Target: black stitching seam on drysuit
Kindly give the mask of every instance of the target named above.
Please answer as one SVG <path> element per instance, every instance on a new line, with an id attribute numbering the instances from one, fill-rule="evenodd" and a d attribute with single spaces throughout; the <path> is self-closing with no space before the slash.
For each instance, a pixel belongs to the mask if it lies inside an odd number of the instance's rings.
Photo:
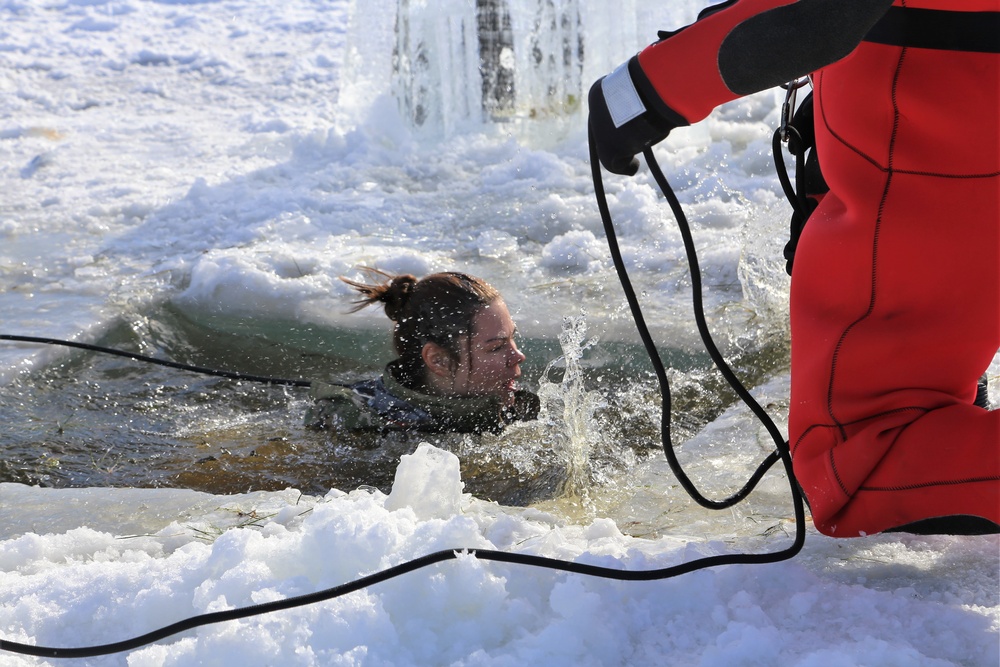
<path id="1" fill-rule="evenodd" d="M 803 441 L 816 429 L 840 429 L 845 426 L 854 426 L 869 421 L 875 421 L 887 416 L 903 412 L 915 411 L 924 414 L 930 412 L 929 408 L 917 407 L 902 407 L 867 416 L 857 420 L 843 424 L 814 424 L 808 427 L 790 448 L 790 451 L 794 457 L 796 451 Z M 831 449 L 830 463 L 834 474 L 835 480 L 843 493 L 848 496 L 854 495 L 847 488 L 840 476 Z"/>
<path id="2" fill-rule="evenodd" d="M 911 407 L 901 407 L 866 416 L 853 421 L 844 423 L 844 426 L 857 426 L 865 422 L 882 419 L 884 417 L 902 412 L 913 411 L 924 413 L 930 412 L 930 408 L 913 406 Z M 838 428 L 838 424 L 814 424 L 809 426 L 790 448 L 793 455 L 797 449 L 806 438 L 810 432 L 816 429 L 831 429 Z"/>
<path id="3" fill-rule="evenodd" d="M 1000 480 L 1000 476 L 973 477 L 961 480 L 939 480 L 910 485 L 904 485 L 892 487 L 860 486 L 854 493 L 850 492 L 840 476 L 835 461 L 831 456 L 831 467 L 838 486 L 846 496 L 851 497 L 862 491 L 877 492 L 903 491 L 938 486 L 946 486 L 958 484 L 986 482 Z M 903 412 L 913 411 L 925 414 L 931 412 L 929 408 L 905 407 L 886 411 L 844 424 L 846 426 L 855 426 L 864 422 L 877 420 L 890 415 Z M 833 429 L 838 427 L 834 424 L 814 424 L 807 428 L 791 447 L 791 451 L 793 455 L 802 442 L 816 429 Z"/>
<path id="4" fill-rule="evenodd" d="M 820 95 L 820 114 L 826 128 L 837 140 L 879 168 L 886 176 L 882 195 L 879 203 L 872 242 L 871 281 L 871 289 L 868 307 L 862 315 L 844 329 L 835 347 L 831 361 L 827 395 L 827 411 L 833 424 L 838 430 L 842 441 L 847 439 L 846 425 L 837 418 L 833 404 L 834 386 L 842 349 L 849 334 L 858 326 L 872 315 L 876 306 L 878 285 L 878 249 L 884 210 L 893 178 L 895 149 L 900 119 L 897 94 L 898 83 L 907 51 L 907 47 L 901 47 L 891 85 L 891 95 L 893 110 L 893 118 L 892 129 L 889 140 L 887 162 L 885 167 L 881 167 L 876 160 L 848 142 L 834 132 L 827 121 L 825 114 L 825 109 Z M 835 457 L 836 445 L 828 451 L 829 462 L 836 481 L 843 493 L 849 497 L 852 495 L 844 484 L 838 471 Z"/>
<path id="5" fill-rule="evenodd" d="M 837 373 L 841 352 L 847 338 L 853 329 L 869 318 L 875 310 L 878 292 L 878 281 L 879 243 L 885 206 L 895 172 L 893 168 L 896 142 L 899 128 L 900 118 L 897 95 L 898 82 L 907 51 L 905 46 L 900 51 L 892 81 L 891 94 L 893 113 L 892 131 L 889 140 L 887 163 L 885 169 L 886 178 L 877 213 L 872 241 L 871 288 L 869 303 L 865 312 L 857 319 L 846 327 L 839 338 L 832 355 L 827 395 L 827 411 L 833 423 L 838 427 L 842 439 L 847 439 L 845 427 L 836 416 L 833 405 L 834 385 Z M 821 102 L 821 114 L 825 125 L 829 128 Z M 833 450 L 831 449 L 830 456 L 833 464 Z"/>
<path id="6" fill-rule="evenodd" d="M 841 349 L 852 330 L 871 316 L 876 306 L 878 283 L 878 248 L 884 209 L 894 175 L 903 174 L 950 178 L 977 178 L 998 176 L 1000 172 L 964 175 L 894 169 L 895 145 L 899 128 L 900 114 L 897 95 L 898 82 L 908 47 L 901 47 L 892 84 L 893 124 L 886 167 L 881 166 L 875 159 L 847 141 L 833 130 L 828 123 L 821 105 L 821 116 L 825 127 L 835 139 L 886 174 L 885 186 L 879 203 L 874 235 L 872 241 L 871 296 L 866 312 L 844 329 L 834 350 L 827 395 L 827 409 L 833 424 L 810 426 L 799 439 L 797 444 L 815 427 L 837 428 L 843 440 L 847 438 L 846 427 L 851 424 L 842 422 L 835 415 L 833 407 L 833 390 Z M 942 480 L 912 486 L 894 487 L 859 487 L 857 491 L 888 491 L 956 484 L 962 481 Z M 846 495 L 850 495 L 837 470 L 834 447 L 830 449 L 828 456 L 837 484 Z M 912 406 L 900 408 L 877 415 L 879 417 L 901 411 L 912 410 L 928 412 L 926 408 Z M 996 476 L 979 477 L 963 481 L 972 482 L 993 481 L 1000 478 Z"/>
<path id="7" fill-rule="evenodd" d="M 885 487 L 869 486 L 862 486 L 858 488 L 858 492 L 892 492 L 914 490 L 933 487 L 956 485 L 971 483 L 978 483 L 991 482 L 1000 480 L 1000 476 L 996 475 L 989 475 L 991 476 L 976 477 L 954 480 L 938 480 L 915 484 Z"/>

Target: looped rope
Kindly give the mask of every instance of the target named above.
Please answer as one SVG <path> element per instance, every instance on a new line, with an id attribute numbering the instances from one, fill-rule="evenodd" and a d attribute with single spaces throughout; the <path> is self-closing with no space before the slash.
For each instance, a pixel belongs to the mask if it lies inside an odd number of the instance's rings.
<path id="1" fill-rule="evenodd" d="M 662 425 L 664 450 L 672 469 L 684 487 L 699 504 L 716 509 L 730 507 L 748 494 L 771 466 L 778 460 L 782 460 L 790 485 L 796 524 L 795 536 L 792 545 L 779 551 L 759 554 L 739 553 L 705 557 L 670 567 L 648 570 L 623 570 L 531 555 L 490 550 L 452 549 L 435 552 L 335 587 L 304 595 L 266 603 L 195 616 L 130 639 L 96 646 L 63 648 L 29 645 L 0 639 L 0 650 L 46 658 L 86 658 L 132 650 L 194 628 L 309 605 L 339 597 L 432 565 L 457 558 L 464 552 L 483 560 L 538 567 L 565 572 L 622 581 L 649 581 L 665 579 L 707 568 L 725 565 L 774 563 L 792 558 L 801 550 L 805 539 L 805 517 L 803 500 L 794 480 L 788 448 L 776 426 L 734 375 L 711 340 L 701 304 L 701 283 L 696 254 L 686 218 L 676 198 L 649 149 L 644 151 L 644 155 L 680 226 L 691 267 L 692 283 L 698 327 L 709 353 L 727 380 L 763 423 L 776 443 L 776 450 L 767 457 L 742 490 L 723 501 L 708 500 L 695 488 L 678 463 L 669 439 L 670 394 L 665 370 L 650 336 L 619 252 L 592 137 L 590 143 L 595 192 L 616 267 L 641 335 L 660 382 L 663 399 Z M 4 340 L 54 343 L 118 354 L 134 359 L 202 372 L 206 370 L 121 352 L 47 339 L 32 339 L 28 337 L 0 336 Z M 303 381 L 282 381 L 272 378 L 260 379 L 273 384 L 296 384 Z M 229 377 L 236 374 L 209 372 Z"/>

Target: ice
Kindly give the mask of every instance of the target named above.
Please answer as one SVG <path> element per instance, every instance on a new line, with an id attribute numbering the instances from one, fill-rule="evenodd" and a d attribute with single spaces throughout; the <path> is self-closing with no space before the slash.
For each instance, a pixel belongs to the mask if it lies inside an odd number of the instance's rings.
<path id="1" fill-rule="evenodd" d="M 427 443 L 421 443 L 413 454 L 403 455 L 397 468 L 392 490 L 386 500 L 385 507 L 391 511 L 407 508 L 411 509 L 418 518 L 425 521 L 437 518 L 444 519 L 461 512 L 463 483 L 461 479 L 458 457 L 451 453 L 438 449 Z"/>
<path id="2" fill-rule="evenodd" d="M 339 327 L 384 327 L 377 313 L 346 314 L 347 288 L 336 278 L 366 266 L 416 274 L 458 268 L 482 275 L 502 291 L 522 334 L 555 340 L 567 317 L 603 341 L 635 341 L 593 199 L 582 99 L 589 84 L 657 38 L 654 31 L 691 22 L 704 2 L 510 1 L 510 36 L 499 35 L 496 62 L 515 71 L 512 99 L 495 85 L 484 97 L 474 42 L 478 19 L 472 2 L 176 0 L 0 0 L 0 304 L 2 332 L 90 341 L 166 302 L 197 322 L 250 321 L 276 339 L 292 324 L 327 331 Z M 0 483 L 0 639 L 47 646 L 86 646 L 122 640 L 191 616 L 314 592 L 444 549 L 459 557 L 321 604 L 204 627 L 126 653 L 72 662 L 90 665 L 702 665 L 954 665 L 994 667 L 1000 662 L 1000 542 L 994 537 L 880 535 L 833 541 L 809 530 L 803 553 L 790 561 L 764 566 L 726 566 L 657 582 L 617 582 L 479 559 L 475 550 L 512 551 L 631 569 L 660 568 L 718 553 L 774 551 L 787 545 L 794 528 L 784 475 L 770 474 L 747 503 L 720 514 L 692 507 L 660 457 L 630 468 L 568 504 L 509 508 L 464 494 L 454 455 L 426 444 L 401 459 L 390 495 L 368 488 L 308 495 L 296 489 L 225 496 L 178 489 L 50 488 Z M 677 130 L 657 148 L 657 156 L 692 219 L 707 282 L 707 309 L 726 352 L 785 336 L 787 281 L 779 259 L 788 214 L 768 158 L 781 95 L 767 91 L 727 107 L 695 127 Z M 656 339 L 685 350 L 701 349 L 690 320 L 688 278 L 678 233 L 647 171 L 631 179 L 606 179 L 624 257 Z M 727 407 L 678 452 L 696 483 L 714 496 L 726 494 L 769 449 L 766 436 L 743 408 Z M 0 384 L 66 360 L 62 348 L 0 345 Z M 755 390 L 780 422 L 787 408 L 787 367 L 770 365 Z M 400 76 L 397 37 L 406 33 L 410 65 L 433 53 L 414 75 Z M 656 410 L 640 395 L 628 405 L 655 434 Z M 0 651 L 0 665 L 68 664 Z M 988 372 L 993 396 L 1000 395 L 997 359 Z"/>

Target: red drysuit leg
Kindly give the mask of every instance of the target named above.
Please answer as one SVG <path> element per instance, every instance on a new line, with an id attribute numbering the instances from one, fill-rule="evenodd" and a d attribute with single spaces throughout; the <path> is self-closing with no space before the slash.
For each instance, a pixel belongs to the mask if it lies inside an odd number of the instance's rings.
<path id="1" fill-rule="evenodd" d="M 973 406 L 976 383 L 1000 347 L 1000 140 L 997 127 L 998 73 L 996 55 L 949 53 L 941 66 L 942 52 L 863 44 L 855 53 L 816 76 L 818 155 L 831 190 L 807 223 L 798 247 L 792 281 L 792 382 L 790 438 L 796 475 L 808 499 L 817 528 L 825 534 L 846 537 L 872 533 L 926 518 L 970 514 L 1000 523 L 1000 413 Z"/>

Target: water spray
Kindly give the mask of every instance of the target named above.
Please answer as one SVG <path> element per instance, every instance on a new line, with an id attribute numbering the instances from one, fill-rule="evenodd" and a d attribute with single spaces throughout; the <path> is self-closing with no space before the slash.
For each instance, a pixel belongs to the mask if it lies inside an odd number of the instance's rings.
<path id="1" fill-rule="evenodd" d="M 591 472 L 590 463 L 595 438 L 593 418 L 597 406 L 596 397 L 585 389 L 583 368 L 581 362 L 584 352 L 595 343 L 596 339 L 586 340 L 586 325 L 585 316 L 564 318 L 559 340 L 563 355 L 547 364 L 538 394 L 546 406 L 552 406 L 559 411 L 558 416 L 553 415 L 560 426 L 559 449 L 566 466 L 565 474 L 557 493 L 561 499 L 582 507 L 588 504 Z M 564 365 L 563 380 L 558 384 L 545 381 L 552 368 L 561 361 Z"/>
<path id="2" fill-rule="evenodd" d="M 191 617 L 133 638 L 98 646 L 61 648 L 25 644 L 0 639 L 0 650 L 46 658 L 84 658 L 129 651 L 194 628 L 308 605 L 336 598 L 438 563 L 455 559 L 464 554 L 471 554 L 482 560 L 516 564 L 621 581 L 655 581 L 721 565 L 776 563 L 792 558 L 801 550 L 805 539 L 805 515 L 803 497 L 795 482 L 788 446 L 778 428 L 729 368 L 713 342 L 704 317 L 701 280 L 695 248 L 686 217 L 674 193 L 648 148 L 644 152 L 645 159 L 676 217 L 683 237 L 691 271 L 696 322 L 707 350 L 721 372 L 740 397 L 767 428 L 776 446 L 739 492 L 721 501 L 707 499 L 698 490 L 684 472 L 676 458 L 670 438 L 670 395 L 666 372 L 644 321 L 640 306 L 623 263 L 605 194 L 595 147 L 592 139 L 590 144 L 595 193 L 607 234 L 612 256 L 640 334 L 660 383 L 662 398 L 662 421 L 663 447 L 671 468 L 688 494 L 700 504 L 711 509 L 723 509 L 731 507 L 746 497 L 773 464 L 780 460 L 785 468 L 793 502 L 796 530 L 792 545 L 775 552 L 726 554 L 704 557 L 669 567 L 647 570 L 624 570 L 532 555 L 491 550 L 458 548 L 438 551 L 338 586 L 305 595 Z M 49 339 L 26 341 L 27 337 L 0 336 L 0 340 L 20 340 L 26 342 L 47 342 L 78 347 L 88 346 Z M 159 363 L 165 362 L 120 352 L 121 356 Z M 277 383 L 275 379 L 262 379 Z"/>

